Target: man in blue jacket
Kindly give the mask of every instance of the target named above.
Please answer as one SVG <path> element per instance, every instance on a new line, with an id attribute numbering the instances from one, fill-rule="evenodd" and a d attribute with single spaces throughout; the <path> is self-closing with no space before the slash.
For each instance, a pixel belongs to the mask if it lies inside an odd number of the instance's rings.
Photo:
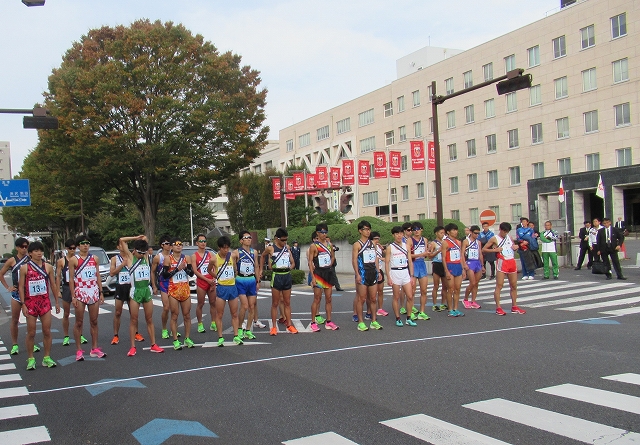
<path id="1" fill-rule="evenodd" d="M 519 243 L 520 259 L 522 268 L 523 280 L 534 280 L 535 270 L 534 268 L 529 269 L 526 265 L 526 255 L 531 255 L 530 250 L 534 250 L 537 249 L 537 240 L 534 239 L 534 230 L 529 227 L 529 219 L 525 217 L 520 218 L 521 223 L 516 230 L 517 239 L 515 240 Z"/>

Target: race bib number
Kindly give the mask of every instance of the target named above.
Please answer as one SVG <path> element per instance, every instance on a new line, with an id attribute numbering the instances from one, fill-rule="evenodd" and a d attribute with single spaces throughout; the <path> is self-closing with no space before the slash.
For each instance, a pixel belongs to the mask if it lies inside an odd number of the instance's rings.
<path id="1" fill-rule="evenodd" d="M 240 268 L 239 266 L 240 272 L 244 275 L 249 275 L 254 274 L 254 265 L 252 262 L 248 261 L 241 261 L 240 264 Z"/>
<path id="2" fill-rule="evenodd" d="M 323 268 L 327 268 L 331 266 L 331 255 L 327 253 L 321 253 L 319 254 L 318 255 L 318 261 L 319 267 Z"/>
<path id="3" fill-rule="evenodd" d="M 284 268 L 289 268 L 290 266 L 290 259 L 288 255 L 282 255 L 282 257 L 276 262 L 275 267 L 279 269 Z"/>
<path id="4" fill-rule="evenodd" d="M 405 255 L 399 255 L 397 256 L 393 256 L 391 262 L 391 267 L 396 268 L 400 268 L 405 267 L 408 265 L 408 261 Z"/>
<path id="5" fill-rule="evenodd" d="M 414 254 L 423 254 L 425 251 L 425 246 L 424 246 L 420 245 L 422 246 L 417 246 L 414 250 Z"/>
<path id="6" fill-rule="evenodd" d="M 200 267 L 200 272 L 201 274 L 206 276 L 210 276 L 210 275 L 208 271 L 208 264 L 205 264 Z"/>
<path id="7" fill-rule="evenodd" d="M 82 269 L 81 274 L 81 278 L 84 280 L 88 281 L 96 279 L 96 267 L 94 266 L 87 266 Z"/>
<path id="8" fill-rule="evenodd" d="M 188 278 L 186 273 L 185 270 L 179 270 L 173 277 L 173 282 L 176 283 L 181 283 L 188 282 Z"/>
<path id="9" fill-rule="evenodd" d="M 458 249 L 454 250 L 450 250 L 450 257 L 451 261 L 459 261 L 461 257 L 460 254 L 460 250 L 456 250 Z"/>
<path id="10" fill-rule="evenodd" d="M 131 282 L 131 277 L 129 273 L 130 272 L 122 271 L 118 273 L 118 283 L 122 285 L 125 284 L 130 284 Z"/>
<path id="11" fill-rule="evenodd" d="M 478 260 L 479 258 L 479 251 L 475 249 L 472 249 L 468 251 L 468 258 L 471 260 Z"/>
<path id="12" fill-rule="evenodd" d="M 511 246 L 507 246 L 509 247 L 503 247 L 502 254 L 504 258 L 509 259 L 514 257 L 514 252 Z"/>
<path id="13" fill-rule="evenodd" d="M 32 296 L 46 295 L 47 293 L 47 288 L 45 279 L 39 279 L 37 280 L 29 281 L 29 295 Z"/>
<path id="14" fill-rule="evenodd" d="M 134 272 L 134 276 L 136 281 L 142 281 L 149 280 L 150 278 L 150 269 L 148 265 L 142 265 L 138 267 L 137 267 L 135 271 Z"/>
<path id="15" fill-rule="evenodd" d="M 375 250 L 371 249 L 366 249 L 363 253 L 363 262 L 366 264 L 374 263 L 376 259 L 376 255 Z"/>
<path id="16" fill-rule="evenodd" d="M 65 281 L 68 283 L 70 280 L 69 272 L 68 268 L 65 272 Z"/>
<path id="17" fill-rule="evenodd" d="M 228 280 L 234 278 L 234 269 L 232 265 L 228 265 L 224 267 L 219 275 L 219 280 Z"/>

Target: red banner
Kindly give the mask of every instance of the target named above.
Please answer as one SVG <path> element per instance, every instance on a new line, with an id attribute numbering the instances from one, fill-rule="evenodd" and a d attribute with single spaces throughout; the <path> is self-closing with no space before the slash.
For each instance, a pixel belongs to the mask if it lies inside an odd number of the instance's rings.
<path id="1" fill-rule="evenodd" d="M 281 187 L 280 182 L 280 178 L 276 177 L 270 179 L 272 179 L 272 186 L 273 196 L 274 200 L 280 200 L 281 197 L 280 194 Z"/>
<path id="2" fill-rule="evenodd" d="M 295 172 L 294 174 L 293 172 L 294 185 L 294 189 L 297 191 L 303 190 L 305 189 L 305 185 L 304 172 Z"/>
<path id="3" fill-rule="evenodd" d="M 328 186 L 328 178 L 327 167 L 323 166 L 324 167 L 320 167 L 320 166 L 316 168 L 316 186 L 319 188 L 327 188 Z"/>
<path id="4" fill-rule="evenodd" d="M 289 193 L 295 191 L 295 182 L 293 177 L 286 177 L 285 180 L 285 190 L 288 194 L 285 195 L 286 199 L 292 200 L 296 197 L 294 193 Z"/>
<path id="5" fill-rule="evenodd" d="M 347 186 L 351 186 L 355 185 L 355 171 L 354 160 L 342 159 L 342 181 L 343 185 Z"/>
<path id="6" fill-rule="evenodd" d="M 435 146 L 433 141 L 429 141 L 428 144 L 428 169 L 431 170 L 435 170 Z"/>
<path id="7" fill-rule="evenodd" d="M 331 167 L 330 170 L 330 186 L 333 187 L 340 187 L 340 168 L 338 167 Z"/>
<path id="8" fill-rule="evenodd" d="M 397 151 L 390 151 L 390 161 L 389 159 L 390 167 L 390 178 L 401 178 L 401 153 Z"/>
<path id="9" fill-rule="evenodd" d="M 423 141 L 411 141 L 410 144 L 411 154 L 412 170 L 425 170 L 425 158 L 424 145 Z"/>
<path id="10" fill-rule="evenodd" d="M 385 152 L 373 152 L 374 170 L 374 179 L 380 179 L 387 178 L 387 169 L 386 156 Z"/>
<path id="11" fill-rule="evenodd" d="M 370 170 L 370 166 L 368 160 L 359 160 L 358 165 L 358 185 L 369 185 Z"/>
<path id="12" fill-rule="evenodd" d="M 306 175 L 306 185 L 307 189 L 315 189 L 316 187 L 316 174 L 308 173 Z"/>

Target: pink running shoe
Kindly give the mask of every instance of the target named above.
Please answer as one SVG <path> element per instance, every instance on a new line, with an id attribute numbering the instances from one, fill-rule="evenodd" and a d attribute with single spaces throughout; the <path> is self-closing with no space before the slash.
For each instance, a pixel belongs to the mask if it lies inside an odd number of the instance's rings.
<path id="1" fill-rule="evenodd" d="M 467 300 L 463 300 L 463 304 L 465 308 L 466 309 L 470 309 L 472 308 L 471 303 L 471 302 Z"/>
<path id="2" fill-rule="evenodd" d="M 99 348 L 92 349 L 90 352 L 90 356 L 96 358 L 102 358 L 106 357 L 106 353 L 105 353 L 98 347 Z"/>
<path id="3" fill-rule="evenodd" d="M 506 315 L 506 313 L 503 309 L 499 307 L 500 308 L 497 308 L 495 312 L 497 314 L 495 315 L 504 316 Z"/>
<path id="4" fill-rule="evenodd" d="M 379 316 L 388 316 L 388 312 L 383 309 L 378 309 L 376 313 Z"/>
<path id="5" fill-rule="evenodd" d="M 127 356 L 135 356 L 137 351 L 136 352 L 136 347 L 133 347 L 128 351 Z"/>
<path id="6" fill-rule="evenodd" d="M 317 323 L 315 321 L 311 323 L 310 328 L 313 332 L 320 332 L 320 328 L 319 328 Z"/>
<path id="7" fill-rule="evenodd" d="M 326 329 L 334 330 L 338 330 L 340 328 L 335 323 L 331 321 L 326 323 L 325 326 Z"/>
<path id="8" fill-rule="evenodd" d="M 526 312 L 526 311 L 516 306 L 512 306 L 511 311 L 511 313 L 521 314 L 525 314 Z"/>
<path id="9" fill-rule="evenodd" d="M 76 353 L 76 361 L 84 361 L 83 351 L 82 350 L 78 350 Z"/>
<path id="10" fill-rule="evenodd" d="M 482 306 L 478 304 L 478 303 L 474 301 L 474 303 L 473 301 L 470 305 L 470 307 L 473 309 L 480 309 L 481 307 Z"/>

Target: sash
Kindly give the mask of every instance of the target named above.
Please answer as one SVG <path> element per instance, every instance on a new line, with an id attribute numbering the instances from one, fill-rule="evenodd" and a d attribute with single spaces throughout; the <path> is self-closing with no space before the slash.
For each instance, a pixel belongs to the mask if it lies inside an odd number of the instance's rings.
<path id="1" fill-rule="evenodd" d="M 45 280 L 49 280 L 49 276 L 46 271 L 46 265 L 44 269 L 31 260 L 29 260 L 28 263 L 33 269 L 45 278 Z M 45 264 L 47 263 L 42 263 Z"/>
<path id="2" fill-rule="evenodd" d="M 201 268 L 204 264 L 209 256 L 210 252 L 205 250 L 205 253 L 200 261 L 197 266 L 197 269 L 200 273 Z"/>
<path id="3" fill-rule="evenodd" d="M 221 267 L 219 267 L 217 272 L 216 279 L 218 279 L 219 280 L 225 268 L 229 263 L 231 258 L 231 252 L 228 252 L 226 256 L 225 261 Z"/>
<path id="4" fill-rule="evenodd" d="M 87 264 L 92 257 L 92 254 L 88 254 L 88 255 L 85 260 L 83 260 L 82 264 L 75 270 L 74 275 L 75 276 L 77 277 Z M 79 260 L 77 261 L 81 260 L 81 259 L 80 255 L 76 255 L 76 258 Z"/>
<path id="5" fill-rule="evenodd" d="M 275 258 L 275 260 L 272 260 L 272 268 L 273 266 L 273 265 L 278 263 L 278 262 L 284 254 L 284 253 L 288 252 L 288 250 L 286 246 L 282 248 L 282 249 Z"/>

